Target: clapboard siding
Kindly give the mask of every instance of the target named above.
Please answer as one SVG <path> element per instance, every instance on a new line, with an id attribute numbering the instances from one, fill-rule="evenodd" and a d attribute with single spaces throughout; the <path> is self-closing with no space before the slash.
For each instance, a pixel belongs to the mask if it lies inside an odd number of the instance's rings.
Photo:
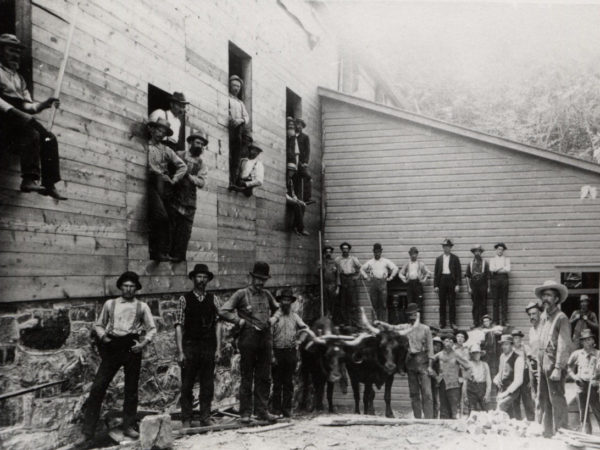
<path id="1" fill-rule="evenodd" d="M 600 216 L 600 200 L 580 199 L 581 186 L 588 184 L 598 186 L 600 179 L 597 173 L 473 139 L 395 116 L 391 109 L 389 115 L 351 99 L 330 98 L 325 92 L 322 107 L 325 174 L 326 212 L 325 238 L 334 247 L 346 239 L 353 244 L 353 253 L 363 262 L 370 258 L 373 242 L 382 242 L 384 255 L 401 265 L 408 260 L 407 250 L 414 245 L 420 249 L 420 258 L 433 270 L 435 259 L 441 252 L 440 242 L 447 236 L 455 240 L 454 252 L 461 258 L 463 273 L 472 256 L 469 250 L 474 244 L 482 244 L 487 250 L 485 257 L 493 257 L 493 244 L 499 240 L 507 243 L 512 264 L 509 297 L 509 322 L 519 327 L 529 327 L 523 308 L 532 299 L 534 287 L 546 279 L 557 278 L 558 266 L 586 264 L 600 268 L 600 236 L 597 232 Z M 425 321 L 438 324 L 438 301 L 430 280 L 425 287 Z M 463 283 L 457 304 L 458 326 L 471 326 L 471 303 Z M 365 289 L 361 286 L 361 303 L 368 306 Z"/>

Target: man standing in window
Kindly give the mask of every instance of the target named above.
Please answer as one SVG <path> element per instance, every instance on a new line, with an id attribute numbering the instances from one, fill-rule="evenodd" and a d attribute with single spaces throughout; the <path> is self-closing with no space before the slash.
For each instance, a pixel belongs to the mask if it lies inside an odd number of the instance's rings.
<path id="1" fill-rule="evenodd" d="M 509 273 L 511 272 L 510 259 L 503 254 L 508 249 L 503 242 L 495 244 L 496 254 L 490 261 L 489 264 L 491 275 L 490 289 L 493 300 L 493 318 L 495 324 L 507 325 L 508 307 Z"/>
<path id="2" fill-rule="evenodd" d="M 34 102 L 24 79 L 19 73 L 21 53 L 24 47 L 16 36 L 9 34 L 1 34 L 0 39 L 0 132 L 3 141 L 7 143 L 9 148 L 20 156 L 21 174 L 22 180 L 20 188 L 21 192 L 35 192 L 52 197 L 57 200 L 67 200 L 56 190 L 55 183 L 61 180 L 58 144 L 55 136 L 50 132 L 37 120 L 32 116 L 52 107 L 59 108 L 60 100 L 51 96 L 42 102 Z"/>
<path id="3" fill-rule="evenodd" d="M 305 230 L 303 221 L 306 205 L 302 200 L 298 198 L 295 192 L 294 182 L 293 180 L 298 168 L 294 163 L 287 163 L 286 180 L 286 203 L 292 211 L 293 215 L 293 228 L 295 233 L 301 236 L 307 236 L 310 234 Z"/>
<path id="4" fill-rule="evenodd" d="M 312 182 L 312 178 L 309 173 L 308 168 L 310 157 L 310 140 L 308 135 L 303 132 L 304 128 L 306 128 L 306 122 L 301 118 L 295 118 L 295 135 L 294 144 L 295 152 L 298 155 L 297 160 L 298 171 L 297 176 L 297 191 L 302 194 L 302 199 L 307 205 L 315 202 L 311 200 Z"/>
<path id="5" fill-rule="evenodd" d="M 339 300 L 342 324 L 360 328 L 360 317 L 358 291 L 358 281 L 361 265 L 358 258 L 349 254 L 352 247 L 349 243 L 343 242 L 340 246 L 342 255 L 336 258 L 336 263 L 338 266 L 338 272 Z"/>
<path id="6" fill-rule="evenodd" d="M 434 271 L 434 291 L 438 293 L 440 304 L 440 327 L 445 329 L 446 325 L 447 312 L 446 309 L 448 304 L 450 326 L 454 328 L 456 321 L 456 294 L 459 292 L 462 276 L 460 259 L 455 255 L 451 251 L 454 244 L 451 239 L 445 239 L 442 244 L 443 252 L 436 260 Z"/>
<path id="7" fill-rule="evenodd" d="M 474 256 L 474 258 L 467 266 L 465 277 L 466 277 L 468 291 L 471 296 L 472 302 L 472 312 L 473 326 L 477 327 L 482 316 L 487 314 L 487 294 L 489 287 L 489 264 L 481 257 L 484 250 L 480 244 L 470 249 Z"/>
<path id="8" fill-rule="evenodd" d="M 249 125 L 249 116 L 244 104 L 240 97 L 242 89 L 244 84 L 242 79 L 236 75 L 232 75 L 229 79 L 229 115 L 230 171 L 232 184 L 236 183 L 236 177 L 242 154 L 242 136 L 245 130 Z"/>
<path id="9" fill-rule="evenodd" d="M 262 186 L 264 179 L 264 166 L 258 158 L 263 149 L 252 142 L 248 147 L 249 154 L 247 158 L 241 158 L 238 175 L 235 184 L 230 186 L 228 189 L 239 192 L 243 192 L 246 197 L 252 197 L 254 188 Z"/>
<path id="10" fill-rule="evenodd" d="M 164 119 L 170 123 L 173 133 L 172 135 L 164 138 L 164 144 L 165 144 L 175 151 L 184 150 L 185 130 L 183 126 L 185 115 L 186 105 L 190 104 L 188 103 L 183 93 L 175 92 L 170 96 L 170 108 L 167 110 L 158 109 L 152 112 L 149 117 L 149 122 L 155 122 L 159 117 Z"/>
<path id="11" fill-rule="evenodd" d="M 370 280 L 369 289 L 369 297 L 376 314 L 378 320 L 388 322 L 387 304 L 388 296 L 387 287 L 387 283 L 393 279 L 398 272 L 398 267 L 390 260 L 382 257 L 382 247 L 380 243 L 374 243 L 373 248 L 374 258 L 366 262 L 360 269 L 360 273 L 363 278 Z"/>

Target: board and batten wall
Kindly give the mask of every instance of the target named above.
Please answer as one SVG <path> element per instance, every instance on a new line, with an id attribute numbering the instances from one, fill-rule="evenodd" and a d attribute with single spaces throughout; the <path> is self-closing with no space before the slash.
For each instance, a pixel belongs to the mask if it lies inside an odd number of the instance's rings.
<path id="1" fill-rule="evenodd" d="M 408 260 L 408 250 L 413 245 L 419 248 L 421 258 L 433 272 L 435 259 L 441 252 L 441 241 L 447 237 L 454 239 L 454 251 L 461 259 L 463 274 L 472 256 L 469 248 L 480 243 L 486 250 L 484 258 L 494 256 L 493 245 L 500 240 L 507 244 L 512 267 L 509 297 L 509 323 L 524 330 L 530 327 L 523 307 L 534 298 L 533 289 L 547 279 L 557 279 L 559 266 L 584 266 L 600 268 L 600 199 L 580 199 L 581 187 L 585 185 L 599 186 L 600 180 L 598 174 L 454 134 L 394 116 L 392 108 L 370 108 L 368 103 L 341 95 L 330 96 L 325 93 L 322 98 L 326 212 L 325 240 L 336 248 L 343 240 L 352 243 L 353 252 L 363 263 L 372 256 L 372 244 L 379 241 L 383 246 L 383 255 L 400 265 Z M 464 280 L 457 302 L 457 326 L 466 328 L 472 324 L 471 303 Z M 439 321 L 439 304 L 431 279 L 425 287 L 425 322 L 438 325 Z M 361 303 L 368 306 L 365 290 L 361 289 Z"/>
<path id="2" fill-rule="evenodd" d="M 57 187 L 70 199 L 61 203 L 40 195 L 19 193 L 20 176 L 18 158 L 3 151 L 0 158 L 0 302 L 113 296 L 116 277 L 125 270 L 134 270 L 143 275 L 144 293 L 178 292 L 188 288 L 187 273 L 195 263 L 204 262 L 217 274 L 212 288 L 229 289 L 242 286 L 255 259 L 271 262 L 273 278 L 270 286 L 314 284 L 314 262 L 318 257 L 317 230 L 321 223 L 319 206 L 321 185 L 320 109 L 317 85 L 335 87 L 338 77 L 336 42 L 323 30 L 318 44 L 311 49 L 306 31 L 277 1 L 227 2 L 217 0 L 170 2 L 155 0 L 92 0 L 81 2 L 54 128 L 60 146 L 63 181 Z M 148 83 L 168 92 L 183 91 L 190 102 L 187 119 L 188 132 L 203 127 L 211 140 L 202 158 L 209 168 L 206 187 L 198 192 L 198 206 L 186 263 L 154 265 L 147 260 L 146 190 L 147 156 L 140 142 L 131 137 L 131 127 L 147 118 Z M 252 57 L 252 127 L 255 140 L 264 148 L 265 183 L 251 199 L 228 191 L 228 46 L 230 41 Z M 308 208 L 305 218 L 311 237 L 298 237 L 287 229 L 285 209 L 285 131 L 286 87 L 302 97 L 302 107 L 312 145 L 310 169 L 314 176 L 313 197 L 318 203 Z M 69 25 L 33 4 L 31 10 L 34 96 L 40 100 L 50 95 L 54 89 Z M 38 2 L 63 17 L 72 17 L 75 1 Z M 45 112 L 39 116 L 45 122 L 49 116 Z"/>

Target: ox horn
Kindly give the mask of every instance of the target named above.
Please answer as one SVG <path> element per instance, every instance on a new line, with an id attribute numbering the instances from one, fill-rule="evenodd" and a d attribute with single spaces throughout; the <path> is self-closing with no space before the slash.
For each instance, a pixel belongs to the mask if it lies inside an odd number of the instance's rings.
<path id="1" fill-rule="evenodd" d="M 350 341 L 344 342 L 344 345 L 348 347 L 357 347 L 367 338 L 372 336 L 369 334 L 363 333 L 361 334 L 360 334 L 354 339 Z"/>

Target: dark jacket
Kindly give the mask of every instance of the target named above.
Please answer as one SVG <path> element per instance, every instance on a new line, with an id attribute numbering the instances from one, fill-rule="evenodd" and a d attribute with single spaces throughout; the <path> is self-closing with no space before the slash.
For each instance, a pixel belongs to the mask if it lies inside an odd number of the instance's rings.
<path id="1" fill-rule="evenodd" d="M 299 164 L 308 164 L 310 157 L 310 141 L 308 135 L 301 133 L 297 136 L 299 152 Z M 287 137 L 286 154 L 287 158 L 287 162 L 296 163 L 295 158 L 295 145 L 296 135 L 291 137 Z"/>
<path id="2" fill-rule="evenodd" d="M 461 281 L 462 275 L 460 259 L 452 253 L 450 253 L 449 268 L 454 281 L 456 285 L 461 285 Z M 439 286 L 440 280 L 442 275 L 443 267 L 443 255 L 441 255 L 436 258 L 434 273 L 434 288 Z"/>

